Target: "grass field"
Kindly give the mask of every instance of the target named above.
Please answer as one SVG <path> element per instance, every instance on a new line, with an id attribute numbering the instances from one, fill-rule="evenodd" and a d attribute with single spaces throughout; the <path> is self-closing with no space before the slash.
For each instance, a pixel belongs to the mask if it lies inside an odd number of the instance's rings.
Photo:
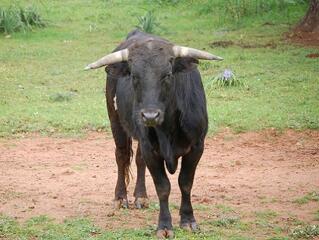
<path id="1" fill-rule="evenodd" d="M 223 12 L 219 12 L 205 1 L 200 4 L 184 3 L 159 5 L 156 1 L 91 1 L 69 0 L 62 3 L 58 1 L 33 1 L 48 24 L 48 27 L 25 33 L 15 33 L 8 37 L 0 36 L 0 82 L 1 86 L 0 103 L 0 136 L 29 132 L 77 134 L 87 130 L 109 130 L 104 97 L 105 74 L 103 69 L 84 73 L 83 68 L 86 64 L 111 51 L 138 23 L 137 16 L 143 16 L 147 10 L 153 10 L 160 25 L 157 33 L 179 44 L 205 49 L 223 57 L 224 62 L 201 62 L 200 67 L 203 77 L 203 82 L 207 89 L 210 124 L 210 131 L 214 132 L 227 126 L 236 131 L 256 130 L 273 127 L 279 129 L 288 128 L 300 129 L 309 128 L 318 129 L 319 108 L 315 106 L 319 103 L 318 74 L 318 59 L 306 58 L 306 54 L 318 51 L 314 49 L 291 45 L 283 41 L 283 35 L 304 13 L 306 6 L 290 4 L 288 10 L 267 13 L 259 17 L 253 16 L 243 17 L 241 21 L 232 23 Z M 226 68 L 232 70 L 238 79 L 245 83 L 245 87 L 237 87 L 219 88 L 211 84 L 212 79 Z M 210 43 L 221 40 L 230 40 L 252 45 L 251 49 L 235 45 L 226 48 L 218 47 L 211 48 Z M 210 1 L 222 7 L 222 1 Z M 28 5 L 28 1 L 20 1 L 20 5 Z M 264 44 L 271 44 L 272 48 L 259 46 Z M 2 1 L 5 7 L 12 1 Z M 210 5 L 213 12 L 207 10 Z"/>
<path id="2" fill-rule="evenodd" d="M 284 217 L 272 210 L 256 211 L 249 221 L 240 219 L 245 217 L 245 213 L 237 210 L 226 205 L 201 205 L 195 204 L 194 208 L 197 213 L 210 215 L 213 211 L 217 217 L 199 222 L 201 229 L 194 234 L 176 227 L 174 229 L 175 239 L 184 239 L 195 240 L 199 239 L 216 240 L 220 240 L 224 239 L 231 240 L 250 240 L 257 239 L 278 240 L 301 239 L 315 239 L 319 234 L 319 226 L 306 223 L 296 218 L 290 217 L 289 224 L 283 225 L 280 220 Z M 9 217 L 0 214 L 0 239 L 29 239 L 62 240 L 94 239 L 98 240 L 115 239 L 123 239 L 127 240 L 134 239 L 155 239 L 156 225 L 149 225 L 145 227 L 126 229 L 106 230 L 93 224 L 88 218 L 78 218 L 68 219 L 60 223 L 44 215 L 31 218 L 23 223 L 19 223 L 15 220 Z M 112 221 L 126 223 L 127 218 L 133 218 L 131 210 L 122 209 Z M 152 219 L 155 214 L 158 214 L 159 208 L 158 203 L 151 203 L 150 209 L 142 210 L 145 218 Z M 177 205 L 171 204 L 170 208 L 173 214 L 177 214 L 178 209 Z"/>
<path id="3" fill-rule="evenodd" d="M 231 17 L 231 9 L 222 10 L 227 1 L 215 0 L 184 1 L 128 0 L 68 0 L 64 1 L 34 0 L 32 5 L 38 8 L 48 27 L 25 32 L 16 32 L 9 35 L 0 34 L 0 137 L 9 137 L 32 132 L 53 135 L 76 135 L 91 131 L 109 131 L 109 124 L 105 106 L 104 88 L 105 84 L 105 73 L 103 69 L 87 72 L 83 71 L 84 66 L 114 49 L 138 23 L 138 16 L 143 16 L 148 11 L 153 11 L 160 25 L 156 33 L 176 43 L 209 51 L 224 58 L 224 62 L 200 62 L 200 67 L 207 96 L 210 125 L 210 135 L 226 127 L 235 132 L 253 131 L 270 128 L 281 129 L 291 128 L 299 130 L 319 128 L 319 58 L 306 58 L 307 54 L 319 52 L 314 48 L 294 45 L 285 41 L 284 35 L 304 14 L 307 6 L 299 1 L 288 1 L 284 9 L 277 9 L 258 15 L 239 16 L 237 20 Z M 154 227 L 131 230 L 124 229 L 108 232 L 95 226 L 87 219 L 68 220 L 63 223 L 58 223 L 45 216 L 35 217 L 24 223 L 19 223 L 9 217 L 0 215 L 0 239 L 129 239 L 152 238 Z M 273 221 L 276 215 L 271 213 L 257 215 L 253 222 L 242 222 L 238 219 L 223 219 L 200 223 L 204 230 L 197 234 L 190 234 L 177 229 L 176 234 L 179 239 L 254 239 L 246 236 L 254 236 L 256 232 L 270 231 L 273 240 L 291 239 L 282 235 L 283 229 Z M 225 87 L 214 85 L 214 79 L 226 69 L 231 69 L 242 86 Z M 230 40 L 234 43 L 226 47 L 218 47 L 214 42 Z M 0 7 L 6 7 L 13 3 L 9 0 L 1 0 Z M 31 1 L 17 0 L 15 3 L 27 7 Z M 313 231 L 307 225 L 301 232 Z M 155 215 L 157 210 L 151 209 L 149 213 Z M 314 217 L 318 219 L 318 213 Z"/>

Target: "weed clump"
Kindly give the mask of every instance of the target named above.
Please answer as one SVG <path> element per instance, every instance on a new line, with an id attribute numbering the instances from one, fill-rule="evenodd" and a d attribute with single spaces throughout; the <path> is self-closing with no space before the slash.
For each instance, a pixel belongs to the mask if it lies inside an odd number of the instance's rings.
<path id="1" fill-rule="evenodd" d="M 67 92 L 65 93 L 55 93 L 49 96 L 49 100 L 52 102 L 67 102 L 71 101 L 74 96 L 75 96 L 75 93 L 71 92 Z"/>
<path id="2" fill-rule="evenodd" d="M 230 228 L 232 226 L 238 223 L 239 222 L 239 218 L 235 216 L 224 216 L 226 217 L 222 217 L 214 222 L 213 225 L 214 225 L 218 227 Z"/>
<path id="3" fill-rule="evenodd" d="M 243 86 L 244 84 L 242 80 L 236 77 L 233 71 L 229 69 L 226 69 L 213 78 L 212 83 L 214 85 L 216 85 L 220 87 L 240 86 Z"/>
<path id="4" fill-rule="evenodd" d="M 301 205 L 304 204 L 309 203 L 307 202 L 314 201 L 319 202 L 319 193 L 315 192 L 311 192 L 302 197 L 294 200 L 293 202 Z"/>
<path id="5" fill-rule="evenodd" d="M 166 4 L 164 5 L 175 5 L 179 3 L 180 2 L 182 1 L 180 0 L 154 0 L 154 2 L 158 4 L 162 5 Z"/>
<path id="6" fill-rule="evenodd" d="M 319 236 L 319 225 L 308 225 L 304 226 L 301 226 L 295 229 L 291 232 L 291 236 L 294 238 L 298 238 L 309 239 Z"/>
<path id="7" fill-rule="evenodd" d="M 156 16 L 155 16 L 153 11 L 147 11 L 145 15 L 143 16 L 137 16 L 138 21 L 138 25 L 136 27 L 141 30 L 147 33 L 154 33 L 156 29 L 157 28 L 159 27 L 159 23 L 157 20 Z"/>
<path id="8" fill-rule="evenodd" d="M 33 6 L 31 6 L 24 8 L 20 6 L 13 6 L 13 5 L 7 8 L 0 8 L 0 33 L 4 33 L 4 34 L 8 35 L 14 32 L 24 31 L 22 32 L 31 31 L 34 27 L 42 28 L 46 26 L 47 25 L 36 8 Z"/>

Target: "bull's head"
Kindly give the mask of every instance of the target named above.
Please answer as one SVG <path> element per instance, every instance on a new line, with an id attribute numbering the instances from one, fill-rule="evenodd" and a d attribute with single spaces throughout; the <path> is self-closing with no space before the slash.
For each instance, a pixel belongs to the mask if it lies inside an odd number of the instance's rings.
<path id="1" fill-rule="evenodd" d="M 134 91 L 136 103 L 136 108 L 139 112 L 139 117 L 146 126 L 154 126 L 159 125 L 163 122 L 165 109 L 170 105 L 170 91 L 172 94 L 172 90 L 174 82 L 174 63 L 176 58 L 187 57 L 193 59 L 222 60 L 222 58 L 211 54 L 207 52 L 191 48 L 174 45 L 166 41 L 150 38 L 142 42 L 138 42 L 127 48 L 107 55 L 103 57 L 95 62 L 88 65 L 84 70 L 95 69 L 104 66 L 120 62 L 127 61 L 128 63 L 130 75 Z"/>

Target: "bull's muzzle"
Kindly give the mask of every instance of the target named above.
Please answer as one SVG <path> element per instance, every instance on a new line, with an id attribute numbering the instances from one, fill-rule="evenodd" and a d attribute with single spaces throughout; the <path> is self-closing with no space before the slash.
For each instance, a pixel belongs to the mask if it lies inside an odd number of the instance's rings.
<path id="1" fill-rule="evenodd" d="M 141 112 L 141 117 L 143 122 L 145 126 L 149 127 L 153 127 L 157 125 L 161 124 L 162 114 L 163 114 L 161 110 L 159 109 L 142 109 Z"/>

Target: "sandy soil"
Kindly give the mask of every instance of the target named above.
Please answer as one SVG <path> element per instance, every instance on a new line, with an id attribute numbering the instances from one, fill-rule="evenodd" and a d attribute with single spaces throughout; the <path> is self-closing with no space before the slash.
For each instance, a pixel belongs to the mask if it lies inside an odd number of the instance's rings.
<path id="1" fill-rule="evenodd" d="M 116 166 L 114 154 L 114 144 L 112 138 L 103 133 L 91 133 L 83 138 L 59 138 L 36 136 L 31 136 L 19 139 L 0 139 L 0 213 L 12 216 L 19 220 L 24 220 L 34 216 L 44 214 L 55 218 L 60 221 L 68 217 L 89 217 L 99 224 L 113 229 L 117 224 L 114 216 L 110 218 L 116 178 Z M 314 210 L 319 209 L 319 202 L 311 202 L 300 206 L 292 201 L 310 192 L 319 190 L 319 131 L 307 131 L 303 132 L 287 131 L 281 133 L 271 130 L 256 133 L 232 134 L 227 131 L 207 140 L 204 154 L 199 165 L 193 190 L 193 204 L 203 204 L 208 205 L 223 204 L 237 209 L 248 216 L 252 213 L 269 209 L 278 212 L 282 218 L 294 216 L 308 222 L 312 222 Z M 134 221 L 131 214 L 123 224 L 132 227 L 156 222 L 157 213 L 150 219 L 145 219 L 144 212 L 140 210 L 133 210 Z M 172 190 L 170 199 L 172 203 L 179 204 L 180 194 L 177 182 L 177 174 L 171 176 Z M 146 178 L 149 196 L 151 201 L 157 201 L 154 187 L 149 172 Z M 134 200 L 132 195 L 135 179 L 135 164 L 132 164 L 133 179 L 129 187 L 129 199 Z M 197 220 L 202 220 L 210 214 L 201 211 Z M 175 222 L 178 218 L 177 209 L 172 215 Z"/>

